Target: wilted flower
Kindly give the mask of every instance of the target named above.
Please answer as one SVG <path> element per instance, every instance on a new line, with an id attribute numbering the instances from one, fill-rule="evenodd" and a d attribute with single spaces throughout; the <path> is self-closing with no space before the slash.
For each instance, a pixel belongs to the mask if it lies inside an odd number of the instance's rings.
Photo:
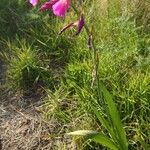
<path id="1" fill-rule="evenodd" d="M 92 36 L 93 35 L 89 34 L 88 39 L 88 43 L 87 43 L 90 50 L 92 47 Z"/>
<path id="2" fill-rule="evenodd" d="M 76 35 L 78 35 L 81 31 L 85 24 L 84 18 L 82 14 L 78 22 L 77 31 Z"/>
<path id="3" fill-rule="evenodd" d="M 62 28 L 62 30 L 58 33 L 61 34 L 67 29 L 75 26 L 76 28 L 77 26 L 77 30 L 76 35 L 78 35 L 81 31 L 85 24 L 84 18 L 82 14 L 80 18 L 79 19 L 79 20 L 76 21 L 69 24 Z"/>
<path id="4" fill-rule="evenodd" d="M 39 0 L 29 0 L 29 3 L 33 5 L 31 6 L 36 6 L 38 4 Z"/>
<path id="5" fill-rule="evenodd" d="M 72 1 L 68 0 L 51 0 L 47 2 L 46 2 L 41 6 L 40 10 L 42 11 L 50 9 L 52 9 L 54 14 L 57 16 L 61 17 L 65 17 L 66 14 L 70 7 L 70 2 Z"/>

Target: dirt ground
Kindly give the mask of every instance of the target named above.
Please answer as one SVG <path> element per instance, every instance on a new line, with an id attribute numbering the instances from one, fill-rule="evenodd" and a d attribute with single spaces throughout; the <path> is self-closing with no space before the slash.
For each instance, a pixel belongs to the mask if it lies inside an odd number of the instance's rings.
<path id="1" fill-rule="evenodd" d="M 60 133 L 61 136 L 58 137 L 59 133 L 63 131 L 63 126 L 58 124 L 58 122 L 54 119 L 48 122 L 44 121 L 42 117 L 41 108 L 42 104 L 42 100 L 34 97 L 35 98 L 29 97 L 31 98 L 24 98 L 21 96 L 16 94 L 12 94 L 9 90 L 4 87 L 4 77 L 5 77 L 4 73 L 5 71 L 3 63 L 0 60 L 0 150 L 72 150 L 76 149 L 74 145 L 72 145 L 70 138 L 64 136 L 65 134 Z M 62 129 L 59 132 L 58 128 Z"/>

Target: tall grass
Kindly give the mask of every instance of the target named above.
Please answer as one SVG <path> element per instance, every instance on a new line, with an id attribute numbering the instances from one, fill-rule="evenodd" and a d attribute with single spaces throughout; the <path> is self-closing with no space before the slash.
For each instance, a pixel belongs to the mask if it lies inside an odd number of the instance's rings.
<path id="1" fill-rule="evenodd" d="M 72 29 L 58 37 L 59 31 L 64 24 L 64 20 L 55 19 L 50 12 L 40 13 L 37 8 L 30 10 L 23 1 L 18 1 L 12 0 L 7 3 L 3 0 L 0 4 L 1 9 L 0 14 L 2 14 L 0 18 L 0 24 L 4 27 L 0 29 L 1 37 L 1 55 L 8 65 L 8 81 L 17 89 L 26 90 L 36 88 L 38 83 L 43 87 L 47 89 L 47 96 L 45 99 L 44 114 L 47 119 L 55 118 L 59 123 L 70 126 L 65 132 L 83 129 L 92 130 L 96 130 L 109 135 L 99 122 L 98 118 L 93 112 L 92 106 L 100 107 L 105 110 L 108 106 L 99 101 L 96 84 L 92 84 L 94 77 L 92 73 L 94 68 L 92 59 L 93 51 L 88 50 L 87 45 L 87 37 L 84 29 L 78 37 L 74 37 L 74 30 Z M 104 83 L 109 92 L 112 96 L 116 105 L 126 132 L 129 143 L 129 149 L 149 149 L 150 135 L 149 131 L 150 105 L 150 61 L 149 16 L 149 2 L 145 0 L 143 1 L 137 1 L 99 0 L 84 1 L 86 17 L 85 19 L 87 24 L 94 34 L 95 45 L 98 52 L 99 62 L 99 80 Z M 89 141 L 83 146 L 79 145 L 80 148 L 87 149 L 103 148 Z M 65 22 L 72 22 L 72 19 L 76 20 L 77 16 L 72 11 L 65 20 Z M 105 111 L 104 117 L 109 117 Z"/>

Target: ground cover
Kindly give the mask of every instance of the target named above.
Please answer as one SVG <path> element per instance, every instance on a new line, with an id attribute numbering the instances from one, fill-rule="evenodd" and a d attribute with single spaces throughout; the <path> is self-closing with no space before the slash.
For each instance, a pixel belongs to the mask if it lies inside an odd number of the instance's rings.
<path id="1" fill-rule="evenodd" d="M 91 106 L 95 106 L 99 113 L 99 106 L 102 108 L 107 107 L 98 99 L 97 85 L 94 81 L 93 68 L 93 51 L 88 49 L 86 32 L 84 28 L 79 36 L 74 36 L 75 29 L 66 30 L 62 35 L 58 35 L 63 25 L 77 18 L 76 14 L 72 12 L 63 20 L 55 17 L 50 11 L 42 13 L 37 8 L 33 8 L 26 2 L 21 0 L 17 1 L 13 0 L 9 1 L 1 0 L 0 5 L 0 58 L 4 65 L 0 64 L 1 66 L 0 74 L 2 77 L 0 90 L 1 94 L 1 123 L 1 138 L 3 149 L 11 149 L 13 141 L 23 149 L 67 149 L 66 141 L 68 141 L 74 146 L 69 149 L 107 149 L 90 141 L 78 140 L 62 137 L 66 133 L 80 129 L 95 130 L 109 136 L 110 135 L 98 120 Z M 115 103 L 124 127 L 128 139 L 129 149 L 149 149 L 150 145 L 150 76 L 150 8 L 150 4 L 148 0 L 134 2 L 113 0 L 111 2 L 102 0 L 99 2 L 96 0 L 89 2 L 84 0 L 86 17 L 85 18 L 87 25 L 93 28 L 95 45 L 98 52 L 99 64 L 99 80 L 104 84 L 111 95 Z M 61 136 L 58 142 L 59 147 L 52 146 L 56 138 Z M 45 141 L 39 140 L 43 134 L 46 135 Z M 29 134 L 32 127 L 33 124 L 33 129 L 32 134 Z M 24 141 L 28 135 L 29 141 Z M 18 142 L 16 135 L 21 139 Z M 102 114 L 107 118 L 107 114 Z M 21 120 L 20 124 L 15 124 Z M 11 131 L 15 131 L 15 136 Z M 33 143 L 29 143 L 32 138 Z M 16 146 L 15 149 L 21 148 Z M 21 130 L 24 133 L 20 134 Z"/>

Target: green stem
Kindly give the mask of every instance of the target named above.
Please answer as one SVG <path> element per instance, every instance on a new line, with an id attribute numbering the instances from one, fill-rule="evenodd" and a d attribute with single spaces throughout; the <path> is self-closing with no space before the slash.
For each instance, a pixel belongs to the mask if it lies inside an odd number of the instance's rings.
<path id="1" fill-rule="evenodd" d="M 95 89 L 97 89 L 98 99 L 98 104 L 102 107 L 100 107 L 102 112 L 107 114 L 109 122 L 112 126 L 114 132 L 115 131 L 111 117 L 107 108 L 107 106 L 102 96 L 101 85 L 99 78 L 99 57 L 95 44 L 93 39 L 92 38 L 91 45 L 91 49 L 93 52 L 93 60 L 95 72 L 95 77 L 96 77 L 95 79 L 97 80 L 95 80 L 97 84 L 97 88 Z M 87 34 L 88 36 L 92 36 L 92 34 L 90 30 L 86 24 L 84 26 Z M 78 12 L 78 11 L 74 6 L 73 8 L 74 10 L 78 16 L 82 14 L 83 13 Z M 114 138 L 114 135 L 111 135 L 113 138 L 114 139 L 117 141 L 118 140 L 115 136 Z"/>
<path id="2" fill-rule="evenodd" d="M 99 66 L 99 59 L 95 44 L 94 43 L 93 39 L 92 38 L 91 45 L 91 51 L 92 49 L 94 53 L 93 54 L 93 60 L 95 72 L 96 76 L 95 74 L 96 78 L 97 86 L 98 86 L 97 91 L 99 99 L 99 101 L 103 103 L 102 100 L 102 95 L 99 89 L 100 89 L 99 72 L 98 74 Z M 87 25 L 85 23 L 84 27 L 89 38 L 89 36 L 92 36 L 93 37 L 91 32 Z M 82 13 L 77 10 L 73 5 L 72 7 L 73 9 L 78 16 L 82 14 Z"/>

